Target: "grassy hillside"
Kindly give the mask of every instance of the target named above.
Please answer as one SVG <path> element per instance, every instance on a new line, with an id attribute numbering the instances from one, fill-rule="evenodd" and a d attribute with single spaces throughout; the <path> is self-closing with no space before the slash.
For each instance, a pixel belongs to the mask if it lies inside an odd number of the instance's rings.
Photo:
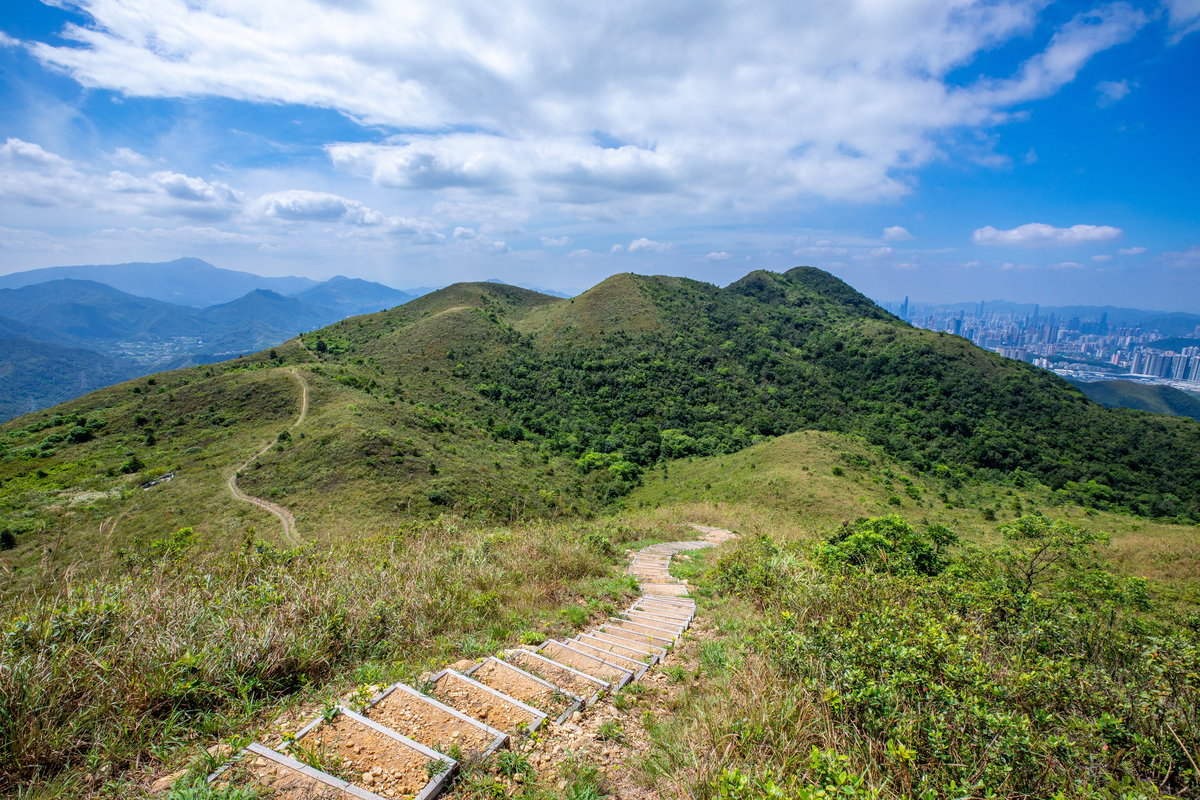
<path id="1" fill-rule="evenodd" d="M 785 275 L 755 273 L 725 289 L 684 279 L 619 275 L 569 301 L 502 284 L 458 284 L 391 310 L 339 322 L 259 355 L 125 383 L 0 427 L 0 521 L 18 541 L 10 557 L 26 578 L 39 562 L 57 570 L 108 542 L 110 549 L 175 526 L 194 525 L 204 541 L 236 544 L 251 525 L 267 538 L 278 535 L 272 517 L 231 497 L 225 483 L 232 470 L 291 424 L 299 407 L 295 368 L 310 387 L 310 418 L 291 438 L 277 442 L 239 479 L 243 490 L 291 509 L 304 540 L 328 542 L 445 513 L 490 520 L 593 513 L 653 485 L 662 463 L 672 470 L 683 459 L 734 453 L 775 436 L 803 429 L 851 434 L 941 492 L 965 483 L 1022 481 L 1075 505 L 1176 518 L 1197 515 L 1200 427 L 1193 421 L 1100 407 L 1052 374 L 987 353 L 958 338 L 912 329 L 826 273 L 800 268 Z M 140 483 L 172 469 L 178 478 L 144 493 Z M 89 440 L 72 442 L 70 431 L 92 424 Z M 140 470 L 121 472 L 135 456 Z"/>
<path id="2" fill-rule="evenodd" d="M 740 530 L 743 541 L 673 567 L 699 587 L 702 623 L 648 692 L 620 695 L 629 755 L 602 768 L 633 776 L 645 789 L 715 800 L 813 796 L 811 788 L 839 783 L 841 797 L 1131 797 L 1195 792 L 1186 752 L 1197 741 L 1195 636 L 1200 602 L 1196 527 L 1120 513 L 1151 480 L 1187 481 L 1195 422 L 1099 408 L 1063 382 L 946 337 L 908 328 L 823 272 L 801 271 L 781 277 L 759 272 L 727 289 L 671 278 L 617 276 L 572 302 L 500 284 L 460 284 L 391 310 L 340 322 L 253 356 L 136 379 L 0 425 L 0 514 L 2 594 L 0 791 L 25 797 L 138 797 L 153 778 L 209 758 L 203 748 L 260 734 L 284 714 L 319 707 L 332 697 L 579 628 L 611 613 L 630 592 L 621 552 L 651 541 L 685 538 L 690 521 Z M 1034 596 L 1020 587 L 1021 550 L 1004 529 L 1036 512 L 1112 536 L 1058 564 Z M 303 547 L 286 548 L 276 519 L 228 492 L 232 471 L 266 446 L 237 481 L 241 490 L 291 509 Z M 455 797 L 561 797 L 554 783 L 476 791 L 464 781 Z M 905 548 L 927 547 L 933 531 L 958 535 L 916 570 Z M 296 421 L 304 382 L 309 413 Z M 871 527 L 911 533 L 882 539 Z M 169 470 L 173 481 L 140 488 Z M 1145 477 L 1120 477 L 1135 462 Z"/>
<path id="3" fill-rule="evenodd" d="M 1113 380 L 1094 382 L 1073 382 L 1075 386 L 1092 400 L 1106 407 L 1113 408 L 1123 407 L 1155 413 L 1200 420 L 1200 400 L 1190 394 L 1168 386 L 1143 384 L 1130 381 Z"/>
<path id="4" fill-rule="evenodd" d="M 608 470 L 607 500 L 627 492 L 646 468 L 662 459 L 736 451 L 760 438 L 809 428 L 858 434 L 924 473 L 942 466 L 971 474 L 1005 475 L 1020 468 L 1055 489 L 1083 487 L 1097 507 L 1121 506 L 1149 516 L 1200 515 L 1200 427 L 1191 420 L 1165 419 L 1125 409 L 1106 410 L 1051 373 L 989 353 L 960 338 L 913 328 L 889 315 L 842 282 L 819 270 L 798 268 L 781 275 L 758 271 L 724 289 L 685 279 L 618 275 L 566 303 L 495 298 L 482 284 L 459 285 L 398 309 L 307 335 L 308 346 L 327 339 L 326 358 L 353 373 L 358 358 L 369 356 L 380 369 L 400 369 L 404 358 L 439 359 L 459 386 L 471 387 L 485 401 L 474 418 L 499 438 L 535 442 L 542 453 L 575 458 L 584 472 Z M 421 323 L 437 313 L 456 315 L 435 338 Z"/>

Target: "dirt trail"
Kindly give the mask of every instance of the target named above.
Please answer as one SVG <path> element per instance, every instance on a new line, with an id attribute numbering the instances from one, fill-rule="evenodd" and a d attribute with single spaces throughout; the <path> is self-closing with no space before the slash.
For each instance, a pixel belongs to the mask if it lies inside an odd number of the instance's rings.
<path id="1" fill-rule="evenodd" d="M 258 458 L 267 452 L 275 444 L 276 440 L 272 440 L 235 470 L 228 480 L 228 488 L 235 499 L 250 503 L 272 514 L 279 519 L 283 526 L 284 540 L 293 545 L 299 545 L 300 541 L 297 533 L 293 514 L 287 508 L 263 499 L 248 495 L 239 489 L 236 482 L 239 474 Z M 304 379 L 294 368 L 288 372 L 299 381 L 301 389 L 301 408 L 298 418 L 287 430 L 290 432 L 297 428 L 306 418 L 308 402 L 307 397 L 308 388 Z"/>

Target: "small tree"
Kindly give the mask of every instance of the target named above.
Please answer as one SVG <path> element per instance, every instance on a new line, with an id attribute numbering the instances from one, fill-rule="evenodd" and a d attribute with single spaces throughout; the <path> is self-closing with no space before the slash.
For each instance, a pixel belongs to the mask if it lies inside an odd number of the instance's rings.
<path id="1" fill-rule="evenodd" d="M 1020 517 L 1011 524 L 1000 527 L 1007 546 L 1001 556 L 1011 585 L 1024 594 L 1028 594 L 1037 588 L 1050 582 L 1064 572 L 1080 570 L 1086 566 L 1085 561 L 1095 545 L 1109 543 L 1108 535 L 1087 530 L 1064 520 L 1049 520 L 1038 512 Z"/>
<path id="2" fill-rule="evenodd" d="M 10 529 L 5 529 L 0 534 L 0 551 L 5 551 L 14 549 L 16 547 L 17 541 L 14 533 Z"/>

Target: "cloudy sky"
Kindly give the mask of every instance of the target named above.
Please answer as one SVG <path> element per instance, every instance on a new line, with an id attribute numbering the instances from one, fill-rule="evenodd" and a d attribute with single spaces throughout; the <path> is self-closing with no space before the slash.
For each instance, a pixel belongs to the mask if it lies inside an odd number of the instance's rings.
<path id="1" fill-rule="evenodd" d="M 489 278 L 556 289 L 583 289 L 616 272 L 665 273 L 727 283 L 756 268 L 825 267 L 876 299 L 972 300 L 1001 298 L 1047 304 L 1100 303 L 1200 312 L 1200 1 L 1049 3 L 1038 0 L 923 0 L 578 2 L 411 0 L 7 0 L 0 8 L 0 273 L 52 265 L 200 257 L 220 266 L 274 275 L 357 275 L 403 288 Z"/>

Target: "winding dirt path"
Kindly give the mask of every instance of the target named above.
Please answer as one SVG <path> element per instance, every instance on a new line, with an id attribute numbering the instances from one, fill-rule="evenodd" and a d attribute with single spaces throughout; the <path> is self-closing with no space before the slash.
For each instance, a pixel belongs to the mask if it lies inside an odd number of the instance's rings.
<path id="1" fill-rule="evenodd" d="M 295 546 L 300 544 L 293 515 L 287 508 L 263 499 L 246 494 L 239 489 L 236 482 L 241 472 L 273 446 L 276 440 L 272 440 L 234 471 L 228 480 L 228 488 L 235 499 L 250 503 L 272 514 L 279 519 L 282 524 L 285 541 Z M 291 431 L 298 427 L 306 418 L 308 403 L 307 395 L 308 389 L 306 381 L 294 368 L 288 371 L 301 385 L 301 408 L 298 418 L 287 430 Z"/>

